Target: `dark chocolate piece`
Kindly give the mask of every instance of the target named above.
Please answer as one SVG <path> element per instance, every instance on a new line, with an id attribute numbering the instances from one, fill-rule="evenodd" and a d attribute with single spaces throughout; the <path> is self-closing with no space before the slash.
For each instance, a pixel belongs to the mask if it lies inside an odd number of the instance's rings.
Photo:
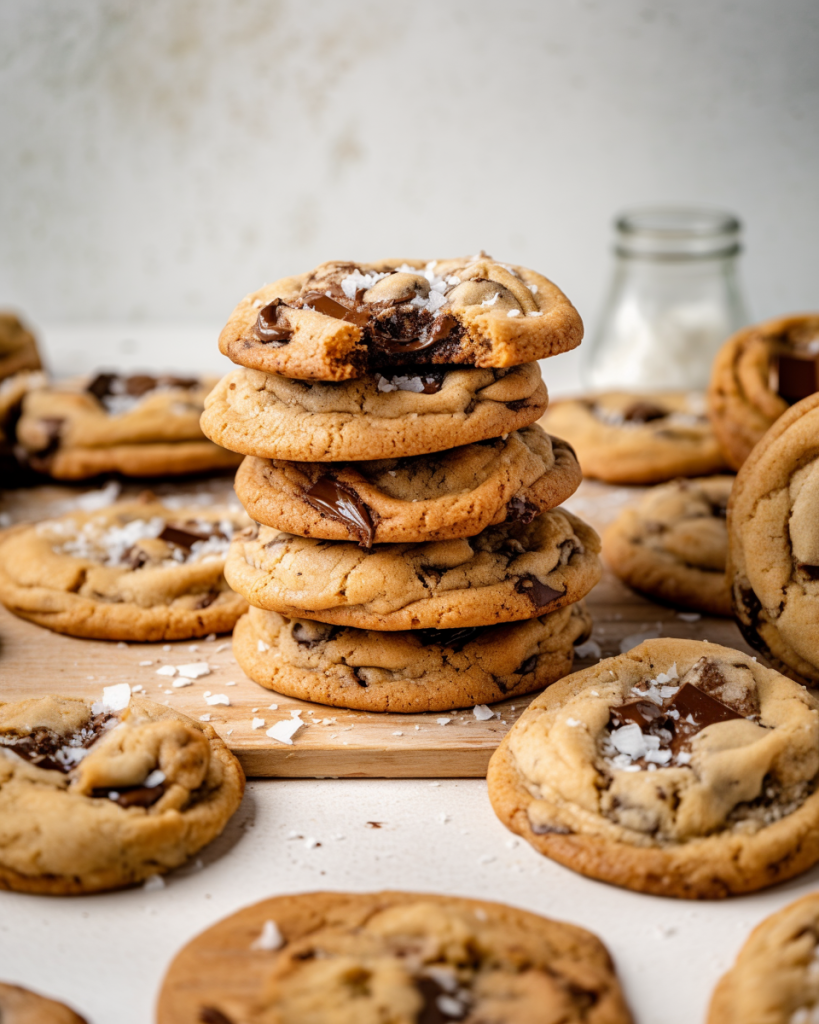
<path id="1" fill-rule="evenodd" d="M 36 727 L 29 735 L 19 736 L 8 734 L 0 734 L 0 745 L 12 750 L 16 754 L 38 767 L 68 774 L 76 764 L 64 762 L 56 757 L 57 753 L 64 748 L 79 749 L 87 749 L 93 745 L 102 733 L 106 723 L 112 716 L 107 714 L 93 716 L 83 728 L 77 733 L 64 737 L 44 727 Z M 74 742 L 78 736 L 80 743 Z"/>
<path id="2" fill-rule="evenodd" d="M 214 1007 L 202 1007 L 199 1012 L 198 1019 L 201 1024 L 233 1024 L 232 1020 L 220 1010 Z"/>
<path id="3" fill-rule="evenodd" d="M 533 655 L 526 659 L 517 670 L 517 674 L 524 675 L 532 673 L 536 668 L 538 661 L 538 655 Z"/>
<path id="4" fill-rule="evenodd" d="M 93 394 L 100 402 L 104 398 L 112 394 L 112 386 L 114 381 L 118 379 L 118 375 L 114 373 L 98 373 L 86 388 L 87 392 Z"/>
<path id="5" fill-rule="evenodd" d="M 254 329 L 255 335 L 265 344 L 286 344 L 291 340 L 293 332 L 290 326 L 279 319 L 279 312 L 284 304 L 280 298 L 276 298 L 259 312 Z"/>
<path id="6" fill-rule="evenodd" d="M 413 373 L 410 369 L 407 373 L 393 372 L 391 376 L 384 373 L 376 374 L 377 381 L 383 379 L 397 389 L 411 391 L 416 393 L 433 394 L 441 390 L 447 373 L 444 369 L 434 368 Z"/>
<path id="7" fill-rule="evenodd" d="M 181 388 L 189 390 L 198 386 L 200 382 L 197 378 L 184 378 L 171 375 L 156 376 L 144 374 L 125 376 L 116 373 L 104 372 L 98 374 L 85 389 L 87 393 L 93 394 L 101 403 L 109 396 L 125 394 L 134 397 L 140 397 L 159 387 L 168 387 Z M 119 381 L 121 386 L 114 387 Z"/>
<path id="8" fill-rule="evenodd" d="M 193 606 L 195 610 L 201 610 L 210 607 L 219 597 L 219 591 L 209 591 L 199 596 Z"/>
<path id="9" fill-rule="evenodd" d="M 415 979 L 415 984 L 423 1000 L 423 1006 L 416 1019 L 418 1024 L 445 1024 L 450 1021 L 465 1019 L 467 1012 L 467 1007 L 462 1005 L 457 998 L 449 994 L 437 981 L 430 977 L 419 977 Z M 441 1009 L 439 1002 L 441 996 L 448 997 L 444 1002 L 445 1007 L 450 1007 L 450 1000 L 459 1006 L 458 1012 L 453 1014 Z"/>
<path id="10" fill-rule="evenodd" d="M 194 544 L 201 541 L 207 541 L 210 537 L 220 535 L 219 531 L 208 534 L 167 524 L 157 538 L 168 543 L 184 549 L 190 552 Z"/>
<path id="11" fill-rule="evenodd" d="M 527 574 L 520 577 L 515 586 L 516 592 L 527 595 L 535 608 L 543 608 L 564 595 L 565 592 L 558 591 L 545 584 L 532 574 Z"/>
<path id="12" fill-rule="evenodd" d="M 513 496 L 507 504 L 505 522 L 519 522 L 525 525 L 530 523 L 539 514 L 539 508 L 528 500 L 519 496 Z"/>
<path id="13" fill-rule="evenodd" d="M 646 401 L 637 401 L 624 411 L 623 415 L 625 422 L 643 423 L 650 422 L 657 419 L 663 418 L 669 415 L 668 410 L 654 403 Z"/>
<path id="14" fill-rule="evenodd" d="M 730 707 L 701 689 L 691 684 L 685 684 L 680 690 L 665 710 L 679 712 L 679 718 L 669 718 L 664 724 L 666 728 L 673 728 L 674 736 L 671 745 L 672 751 L 676 754 L 688 740 L 708 726 L 721 722 L 732 720 L 741 720 L 743 716 Z"/>
<path id="15" fill-rule="evenodd" d="M 777 394 L 791 405 L 819 391 L 819 353 L 812 354 L 807 352 L 793 351 L 775 351 L 771 360 L 770 373 L 770 386 Z"/>
<path id="16" fill-rule="evenodd" d="M 321 314 L 352 323 L 360 327 L 366 326 L 370 319 L 370 315 L 367 311 L 352 309 L 321 292 L 312 291 L 305 294 L 302 299 L 303 306 L 308 306 Z"/>
<path id="17" fill-rule="evenodd" d="M 819 580 L 819 566 L 804 564 L 799 564 L 798 569 L 805 573 L 811 580 Z"/>
<path id="18" fill-rule="evenodd" d="M 610 708 L 610 724 L 612 728 L 619 728 L 629 724 L 636 723 L 644 731 L 659 719 L 665 718 L 665 713 L 662 708 L 650 701 L 636 701 L 626 704 Z"/>
<path id="19" fill-rule="evenodd" d="M 444 629 L 430 628 L 414 630 L 413 634 L 418 637 L 423 647 L 435 645 L 452 649 L 456 652 L 460 652 L 465 646 L 486 631 L 486 627 L 459 627 L 461 628 Z"/>
<path id="20" fill-rule="evenodd" d="M 347 528 L 351 536 L 356 537 L 360 546 L 369 549 L 373 545 L 374 529 L 369 509 L 353 489 L 327 476 L 321 476 L 305 494 L 305 500 L 320 513 L 343 523 Z"/>
<path id="21" fill-rule="evenodd" d="M 92 789 L 91 797 L 110 799 L 121 807 L 125 808 L 136 807 L 148 808 L 158 801 L 168 788 L 164 782 L 154 787 L 141 786 L 121 787 L 103 787 Z M 116 792 L 117 796 L 114 801 L 109 794 Z"/>
<path id="22" fill-rule="evenodd" d="M 538 835 L 553 834 L 566 835 L 573 834 L 573 830 L 563 826 L 543 824 L 538 824 L 530 823 L 530 828 L 533 833 Z"/>

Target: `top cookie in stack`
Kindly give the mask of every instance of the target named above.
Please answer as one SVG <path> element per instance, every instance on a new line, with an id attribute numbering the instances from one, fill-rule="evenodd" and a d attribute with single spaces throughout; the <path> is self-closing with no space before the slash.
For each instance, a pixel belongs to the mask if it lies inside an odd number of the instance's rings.
<path id="1" fill-rule="evenodd" d="M 583 335 L 580 317 L 559 289 L 536 273 L 480 257 L 472 260 L 324 264 L 311 274 L 285 279 L 242 301 L 221 336 L 221 348 L 243 365 L 226 376 L 206 400 L 202 429 L 213 441 L 247 456 L 237 476 L 237 494 L 259 526 L 234 543 L 226 570 L 230 583 L 254 606 L 235 632 L 234 647 L 241 666 L 257 682 L 293 696 L 367 710 L 439 710 L 497 700 L 543 687 L 571 669 L 573 643 L 588 631 L 588 616 L 579 601 L 599 579 L 598 538 L 589 527 L 557 506 L 577 488 L 581 475 L 572 448 L 533 425 L 549 403 L 538 366 L 532 360 L 573 348 Z"/>

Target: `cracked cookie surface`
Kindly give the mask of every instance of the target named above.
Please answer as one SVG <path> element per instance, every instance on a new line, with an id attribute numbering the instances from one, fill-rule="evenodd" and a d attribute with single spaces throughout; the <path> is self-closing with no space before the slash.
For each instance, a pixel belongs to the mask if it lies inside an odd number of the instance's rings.
<path id="1" fill-rule="evenodd" d="M 562 508 L 547 511 L 529 524 L 518 523 L 491 527 L 472 538 L 416 544 L 381 544 L 368 551 L 351 542 L 318 541 L 282 533 L 266 526 L 239 534 L 231 547 L 224 571 L 229 584 L 253 605 L 293 618 L 306 618 L 364 629 L 397 630 L 477 626 L 530 618 L 554 611 L 585 596 L 600 579 L 599 538 L 592 528 Z"/>
<path id="2" fill-rule="evenodd" d="M 339 383 L 307 382 L 240 368 L 229 373 L 207 397 L 201 423 L 206 436 L 233 451 L 262 458 L 327 462 L 385 459 L 425 454 L 510 433 L 536 421 L 545 409 L 549 399 L 537 364 L 531 363 L 505 370 L 431 367 L 403 372 L 392 372 Z"/>
<path id="3" fill-rule="evenodd" d="M 101 373 L 92 378 L 34 390 L 26 395 L 16 433 L 34 468 L 57 479 L 83 479 L 114 471 L 130 476 L 170 476 L 238 466 L 237 456 L 206 440 L 198 423 L 206 397 L 217 379 Z"/>
<path id="4" fill-rule="evenodd" d="M 248 523 L 245 515 L 232 509 L 210 506 L 174 507 L 155 501 L 120 501 L 99 512 L 73 512 L 62 517 L 12 529 L 0 539 L 0 601 L 16 615 L 61 633 L 99 639 L 149 641 L 190 638 L 231 630 L 247 603 L 229 588 L 224 577 L 225 558 L 233 533 Z"/>
<path id="5" fill-rule="evenodd" d="M 334 626 L 303 619 L 287 619 L 275 612 L 251 608 L 234 629 L 233 651 L 240 666 L 253 681 L 291 697 L 359 710 L 410 713 L 447 710 L 490 703 L 542 689 L 571 671 L 575 645 L 590 636 L 591 620 L 582 601 L 540 617 L 498 626 L 423 631 L 381 632 Z"/>
<path id="6" fill-rule="evenodd" d="M 413 1024 L 457 1020 L 498 1024 L 581 1024 L 628 1024 L 632 1021 L 610 957 L 600 940 L 584 929 L 496 903 L 436 895 L 384 892 L 373 894 L 317 893 L 275 897 L 241 910 L 196 937 L 176 956 L 163 982 L 157 1013 L 158 1024 L 215 1020 L 240 1024 L 302 1024 L 307 1020 L 333 1024 Z"/>
<path id="7" fill-rule="evenodd" d="M 86 1021 L 65 1005 L 21 987 L 0 982 L 0 1020 L 5 1024 L 87 1024 Z"/>
<path id="8" fill-rule="evenodd" d="M 247 296 L 235 309 L 219 338 L 220 350 L 235 362 L 253 369 L 295 378 L 340 381 L 406 365 L 460 364 L 501 368 L 527 363 L 575 348 L 583 336 L 582 320 L 570 302 L 550 280 L 525 268 L 500 263 L 482 255 L 476 258 L 440 261 L 388 260 L 367 264 L 338 261 L 326 262 L 307 274 L 281 279 Z"/>
<path id="9" fill-rule="evenodd" d="M 753 931 L 740 951 L 734 965 L 720 980 L 714 992 L 709 1009 L 707 1024 L 813 1024 L 819 1017 L 819 893 L 810 893 L 762 921 Z"/>
<path id="10" fill-rule="evenodd" d="M 819 393 L 793 406 L 774 424 L 743 465 L 736 479 L 729 509 L 729 574 L 736 617 L 746 640 L 784 673 L 813 685 L 819 684 L 819 621 L 816 610 L 819 599 Z"/>
<path id="11" fill-rule="evenodd" d="M 303 536 L 337 540 L 354 540 L 366 547 L 374 543 L 426 541 L 475 535 L 490 525 L 516 520 L 531 521 L 538 513 L 561 504 L 577 489 L 582 473 L 569 445 L 549 436 L 533 425 L 508 435 L 430 455 L 348 464 L 303 463 L 245 458 L 235 481 L 236 494 L 254 521 Z"/>
<path id="12" fill-rule="evenodd" d="M 735 469 L 739 469 L 766 431 L 794 403 L 819 390 L 819 313 L 773 319 L 741 330 L 727 341 L 715 358 L 708 393 L 708 411 L 714 431 L 729 463 Z"/>
<path id="13" fill-rule="evenodd" d="M 617 520 L 606 529 L 603 536 L 603 556 L 615 574 L 636 590 L 654 599 L 676 607 L 721 616 L 732 616 L 730 588 L 726 576 L 728 541 L 726 518 L 728 501 L 734 478 L 730 476 L 714 476 L 705 478 L 676 480 L 651 489 L 634 505 L 623 510 Z"/>
<path id="14" fill-rule="evenodd" d="M 130 694 L 128 683 L 107 688 L 100 702 L 51 696 L 0 705 L 0 889 L 56 895 L 95 892 L 136 884 L 177 867 L 219 834 L 241 801 L 245 781 L 241 767 L 214 730 L 165 707 Z"/>
<path id="15" fill-rule="evenodd" d="M 630 652 L 564 678 L 537 697 L 506 736 L 491 760 L 488 775 L 490 801 L 502 822 L 545 855 L 582 874 L 642 892 L 685 898 L 717 898 L 760 889 L 800 874 L 819 861 L 819 703 L 804 687 L 737 651 L 704 642 L 670 639 L 646 641 Z"/>
<path id="16" fill-rule="evenodd" d="M 544 429 L 566 439 L 575 449 L 584 475 L 613 484 L 648 484 L 659 483 L 680 476 L 696 476 L 719 472 L 725 469 L 725 461 L 705 413 L 704 396 L 695 392 L 660 392 L 645 394 L 609 392 L 582 398 L 559 401 L 550 406 L 541 423 Z"/>

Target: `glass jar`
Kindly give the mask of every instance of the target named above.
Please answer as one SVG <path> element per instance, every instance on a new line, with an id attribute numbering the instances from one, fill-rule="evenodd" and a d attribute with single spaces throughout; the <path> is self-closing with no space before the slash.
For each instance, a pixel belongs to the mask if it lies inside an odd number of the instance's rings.
<path id="1" fill-rule="evenodd" d="M 693 208 L 657 208 L 634 209 L 616 218 L 615 265 L 613 279 L 599 327 L 584 351 L 583 384 L 596 390 L 678 390 L 701 389 L 707 385 L 713 357 L 726 339 L 749 321 L 737 274 L 741 226 L 737 218 L 724 212 Z"/>

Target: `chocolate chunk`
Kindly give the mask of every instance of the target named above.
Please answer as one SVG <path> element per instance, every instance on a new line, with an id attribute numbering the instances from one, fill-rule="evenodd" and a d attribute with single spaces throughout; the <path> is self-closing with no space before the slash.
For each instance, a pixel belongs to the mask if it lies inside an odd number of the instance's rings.
<path id="1" fill-rule="evenodd" d="M 665 710 L 679 712 L 679 718 L 669 718 L 666 727 L 673 728 L 674 737 L 671 746 L 675 755 L 685 743 L 707 726 L 728 720 L 741 720 L 742 716 L 732 708 L 695 686 L 687 683 L 680 690 Z"/>
<path id="2" fill-rule="evenodd" d="M 465 646 L 486 631 L 486 627 L 460 627 L 462 628 L 443 629 L 431 628 L 414 630 L 413 634 L 418 638 L 424 647 L 434 645 L 449 648 L 456 652 L 460 652 Z"/>
<path id="3" fill-rule="evenodd" d="M 458 320 L 452 314 L 444 314 L 435 320 L 429 332 L 429 338 L 432 343 L 436 343 L 450 337 L 460 325 Z"/>
<path id="4" fill-rule="evenodd" d="M 373 546 L 374 528 L 369 509 L 353 489 L 327 476 L 321 476 L 305 494 L 305 500 L 320 513 L 343 523 L 352 537 L 357 537 L 360 547 L 368 549 Z"/>
<path id="5" fill-rule="evenodd" d="M 819 566 L 804 564 L 799 564 L 798 569 L 803 572 L 812 580 L 819 580 Z"/>
<path id="6" fill-rule="evenodd" d="M 331 640 L 341 631 L 341 627 L 325 625 L 316 622 L 310 623 L 310 632 L 303 623 L 296 622 L 293 626 L 291 634 L 298 644 L 309 649 Z"/>
<path id="7" fill-rule="evenodd" d="M 527 408 L 529 404 L 529 399 L 527 398 L 504 403 L 510 411 L 519 411 L 524 408 Z"/>
<path id="8" fill-rule="evenodd" d="M 260 341 L 267 344 L 286 344 L 291 340 L 293 332 L 290 326 L 280 316 L 280 311 L 285 305 L 279 297 L 260 310 L 254 328 L 254 332 Z"/>
<path id="9" fill-rule="evenodd" d="M 537 835 L 552 834 L 568 835 L 574 833 L 571 829 L 563 826 L 543 824 L 530 823 L 530 827 L 532 832 Z"/>
<path id="10" fill-rule="evenodd" d="M 637 701 L 610 708 L 610 727 L 619 728 L 629 724 L 636 723 L 644 731 L 660 719 L 666 717 L 663 709 L 650 701 Z"/>
<path id="11" fill-rule="evenodd" d="M 210 591 L 199 596 L 193 606 L 194 610 L 201 610 L 210 607 L 219 597 L 219 591 Z"/>
<path id="12" fill-rule="evenodd" d="M 112 386 L 114 382 L 119 379 L 119 375 L 114 373 L 99 373 L 89 384 L 86 388 L 86 392 L 90 393 L 100 400 L 112 394 Z"/>
<path id="13" fill-rule="evenodd" d="M 218 530 L 208 534 L 192 530 L 186 528 L 182 528 L 166 524 L 158 538 L 168 543 L 184 549 L 190 552 L 194 544 L 201 541 L 206 541 L 213 536 L 222 536 Z"/>
<path id="14" fill-rule="evenodd" d="M 516 592 L 527 596 L 535 608 L 543 608 L 564 595 L 565 592 L 558 591 L 545 584 L 532 574 L 527 574 L 520 577 L 515 586 Z"/>
<path id="15" fill-rule="evenodd" d="M 220 1010 L 214 1007 L 202 1007 L 199 1012 L 198 1021 L 202 1024 L 233 1024 L 232 1020 Z"/>
<path id="16" fill-rule="evenodd" d="M 99 737 L 112 715 L 95 715 L 76 733 L 69 736 L 62 736 L 44 727 L 36 727 L 28 735 L 0 734 L 0 746 L 6 747 L 35 766 L 68 774 L 77 763 L 66 757 L 61 759 L 57 756 L 60 751 L 86 749 L 93 745 Z"/>
<path id="17" fill-rule="evenodd" d="M 517 670 L 517 674 L 522 675 L 526 675 L 534 672 L 538 662 L 538 655 L 533 655 L 525 660 Z"/>
<path id="18" fill-rule="evenodd" d="M 463 1020 L 467 1014 L 467 1007 L 463 1005 L 459 999 L 449 994 L 437 981 L 430 977 L 420 977 L 415 980 L 415 984 L 423 1000 L 422 1009 L 416 1018 L 417 1024 L 445 1024 L 450 1021 L 457 1020 Z"/>
<path id="19" fill-rule="evenodd" d="M 384 388 L 378 390 L 404 390 L 416 393 L 433 394 L 441 390 L 447 374 L 447 370 L 434 368 L 429 370 L 403 373 L 395 372 L 389 376 L 385 373 L 376 374 L 377 382 L 382 380 L 392 387 Z"/>
<path id="20" fill-rule="evenodd" d="M 646 401 L 638 401 L 634 403 L 623 412 L 623 417 L 626 422 L 645 423 L 668 416 L 670 411 L 656 404 Z"/>
<path id="21" fill-rule="evenodd" d="M 126 550 L 122 558 L 122 564 L 132 570 L 139 569 L 149 561 L 149 557 L 144 550 L 135 545 Z"/>
<path id="22" fill-rule="evenodd" d="M 309 306 L 321 314 L 352 323 L 360 327 L 366 326 L 370 319 L 370 315 L 367 311 L 352 309 L 321 292 L 312 291 L 305 294 L 302 299 L 302 305 L 305 307 Z"/>
<path id="23" fill-rule="evenodd" d="M 165 782 L 153 787 L 142 786 L 120 787 L 104 787 L 92 789 L 91 796 L 95 798 L 105 798 L 110 799 L 121 807 L 125 808 L 136 807 L 148 808 L 158 801 L 167 789 Z M 117 794 L 116 799 L 111 798 L 112 793 Z"/>
<path id="24" fill-rule="evenodd" d="M 770 366 L 769 382 L 771 389 L 791 405 L 819 390 L 819 354 L 796 351 L 778 351 L 773 354 Z"/>

